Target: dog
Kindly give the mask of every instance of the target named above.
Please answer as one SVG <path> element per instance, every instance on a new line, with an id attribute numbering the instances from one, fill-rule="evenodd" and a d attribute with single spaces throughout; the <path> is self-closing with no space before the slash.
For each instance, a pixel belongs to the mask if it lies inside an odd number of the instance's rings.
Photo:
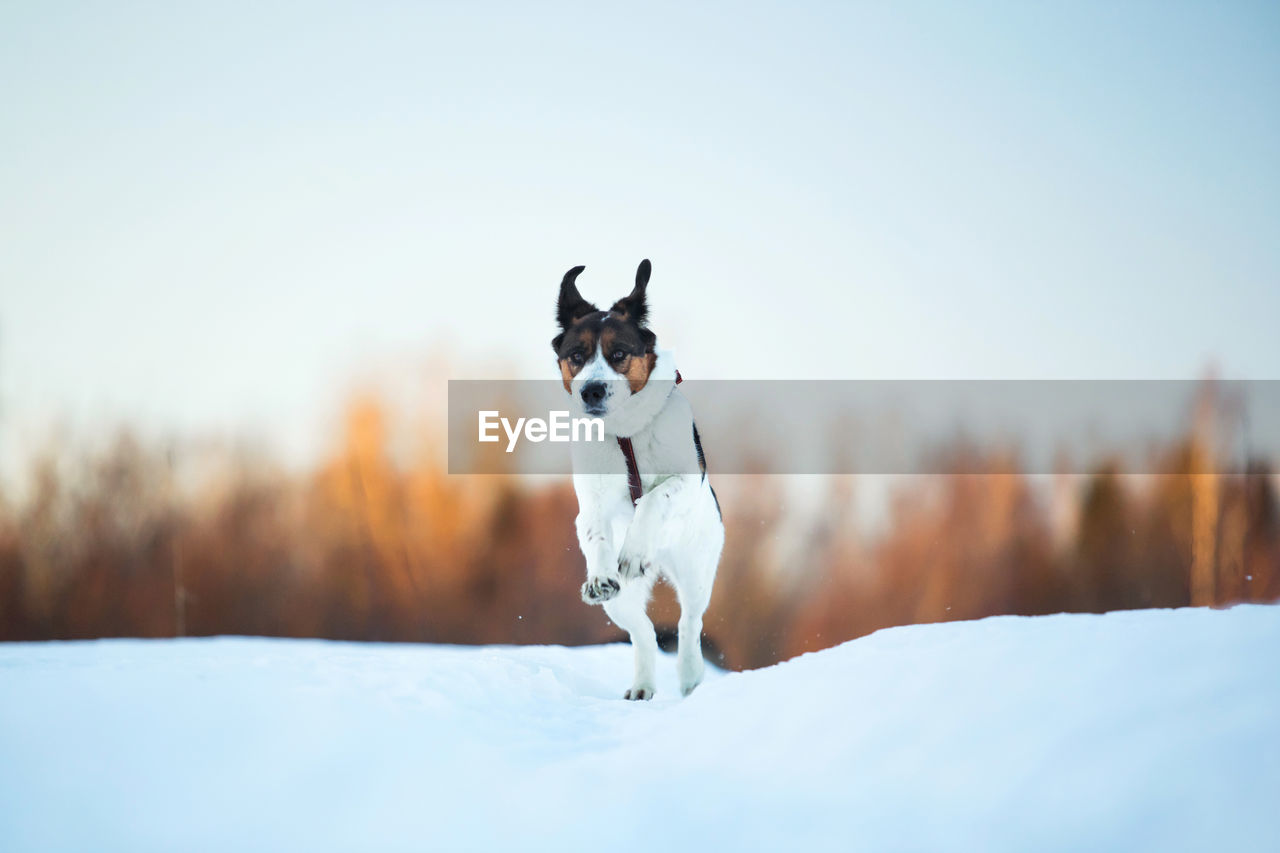
<path id="1" fill-rule="evenodd" d="M 676 387 L 680 379 L 670 352 L 656 350 L 656 336 L 648 327 L 647 287 L 652 266 L 647 258 L 639 264 L 633 290 L 605 312 L 583 299 L 575 283 L 585 267 L 570 268 L 561 281 L 556 314 L 560 332 L 552 341 L 564 387 L 577 414 L 604 420 L 605 441 L 572 443 L 573 484 L 579 505 L 575 531 L 586 562 L 586 580 L 581 591 L 584 602 L 602 605 L 609 618 L 629 634 L 634 651 L 634 677 L 624 699 L 645 701 L 655 696 L 655 664 L 658 648 L 654 627 L 646 612 L 653 584 L 661 576 L 674 586 L 680 605 L 677 662 L 680 689 L 686 697 L 701 682 L 704 672 L 701 638 L 703 616 L 708 605 L 724 541 L 724 529 L 718 501 L 707 478 L 705 460 L 690 404 Z"/>

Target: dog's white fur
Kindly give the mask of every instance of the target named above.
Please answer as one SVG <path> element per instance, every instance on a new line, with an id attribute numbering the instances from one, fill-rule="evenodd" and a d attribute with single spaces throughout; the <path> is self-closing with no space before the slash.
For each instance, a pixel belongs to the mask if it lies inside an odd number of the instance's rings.
<path id="1" fill-rule="evenodd" d="M 609 617 L 630 635 L 635 657 L 634 681 L 625 698 L 648 699 L 655 695 L 654 668 L 658 648 L 654 628 L 646 612 L 651 590 L 659 573 L 673 584 L 682 609 L 678 629 L 678 673 L 681 692 L 687 696 L 702 680 L 704 669 L 701 647 L 702 618 L 709 602 L 724 539 L 724 528 L 708 479 L 701 473 L 693 438 L 692 407 L 676 387 L 675 361 L 669 352 L 659 351 L 645 387 L 634 394 L 599 352 L 571 381 L 570 392 L 577 412 L 586 416 L 579 391 L 587 382 L 606 381 L 607 390 L 604 417 L 606 441 L 573 443 L 574 487 L 580 505 L 575 527 L 587 567 L 587 580 L 581 591 L 585 602 L 602 604 Z M 615 437 L 631 438 L 644 493 L 633 508 L 630 497 L 625 459 Z"/>

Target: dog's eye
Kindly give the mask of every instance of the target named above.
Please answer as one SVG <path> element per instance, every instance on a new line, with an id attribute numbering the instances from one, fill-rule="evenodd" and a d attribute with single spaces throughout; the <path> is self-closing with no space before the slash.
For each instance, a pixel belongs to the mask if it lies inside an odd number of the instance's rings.
<path id="1" fill-rule="evenodd" d="M 620 362 L 625 359 L 626 359 L 628 354 L 622 350 L 615 350 L 612 355 L 612 360 L 616 362 Z"/>
<path id="2" fill-rule="evenodd" d="M 573 351 L 568 358 L 572 365 L 579 366 L 584 362 L 584 357 L 581 351 Z"/>

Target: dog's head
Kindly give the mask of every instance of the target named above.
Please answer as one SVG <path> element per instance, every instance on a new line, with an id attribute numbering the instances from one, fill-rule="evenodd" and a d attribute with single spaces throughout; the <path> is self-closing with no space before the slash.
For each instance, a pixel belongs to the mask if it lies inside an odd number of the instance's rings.
<path id="1" fill-rule="evenodd" d="M 556 317 L 562 331 L 552 341 L 566 391 L 579 400 L 583 411 L 596 417 L 609 414 L 619 394 L 634 394 L 644 387 L 654 366 L 656 336 L 646 326 L 647 315 L 646 292 L 652 265 L 645 258 L 638 267 L 634 287 L 629 295 L 616 301 L 608 311 L 602 311 L 582 297 L 575 282 L 585 268 L 580 265 L 569 270 L 561 282 Z"/>

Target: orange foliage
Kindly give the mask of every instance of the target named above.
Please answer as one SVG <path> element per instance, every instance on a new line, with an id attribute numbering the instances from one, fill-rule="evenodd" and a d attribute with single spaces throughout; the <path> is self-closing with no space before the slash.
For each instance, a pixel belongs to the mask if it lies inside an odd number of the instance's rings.
<path id="1" fill-rule="evenodd" d="M 223 461 L 193 489 L 178 489 L 185 455 L 143 446 L 126 434 L 98 455 L 49 452 L 34 464 L 28 494 L 18 506 L 0 498 L 0 639 L 243 634 L 466 643 L 592 643 L 620 637 L 601 611 L 579 601 L 584 566 L 572 529 L 577 504 L 567 479 L 537 486 L 509 475 L 451 476 L 444 469 L 437 435 L 422 431 L 407 463 L 390 452 L 396 422 L 376 399 L 365 397 L 350 404 L 340 446 L 310 473 L 291 475 L 246 452 Z M 1211 603 L 1280 598 L 1280 515 L 1271 470 L 1260 465 L 1239 476 L 1205 474 L 1194 441 L 1168 450 L 1154 477 L 1128 478 L 1112 465 L 1084 478 L 1076 491 L 1038 489 L 1007 454 L 957 451 L 948 463 L 953 471 L 992 471 L 908 478 L 899 484 L 882 530 L 869 536 L 850 524 L 860 481 L 852 477 L 822 479 L 820 499 L 799 514 L 781 479 L 744 475 L 717 479 L 728 539 L 706 625 L 708 643 L 725 666 L 754 668 L 892 625 L 987 616 L 1191 604 L 1193 567 Z M 660 627 L 675 624 L 675 598 L 662 589 L 652 610 Z M 1057 518 L 1073 520 L 1064 535 Z"/>

